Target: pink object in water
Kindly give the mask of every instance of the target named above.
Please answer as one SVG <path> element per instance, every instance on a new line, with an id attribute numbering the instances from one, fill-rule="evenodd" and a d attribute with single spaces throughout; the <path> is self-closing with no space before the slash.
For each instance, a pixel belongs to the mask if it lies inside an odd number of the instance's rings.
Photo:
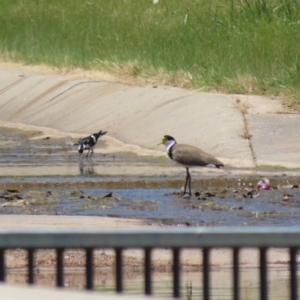
<path id="1" fill-rule="evenodd" d="M 265 178 L 264 178 L 260 180 L 259 181 L 257 184 L 257 189 L 264 190 L 270 190 L 270 183 L 269 179 Z"/>

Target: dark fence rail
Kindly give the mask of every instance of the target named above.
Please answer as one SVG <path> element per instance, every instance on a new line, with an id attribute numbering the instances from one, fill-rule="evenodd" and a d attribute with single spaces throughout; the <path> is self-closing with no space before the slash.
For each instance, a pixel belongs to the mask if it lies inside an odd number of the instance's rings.
<path id="1" fill-rule="evenodd" d="M 116 260 L 116 292 L 123 293 L 122 262 L 122 253 L 124 249 L 133 248 L 139 248 L 144 249 L 144 280 L 145 284 L 144 291 L 147 296 L 152 294 L 151 254 L 153 249 L 160 248 L 171 248 L 173 255 L 173 297 L 180 298 L 180 249 L 197 248 L 202 249 L 203 257 L 203 299 L 210 300 L 210 282 L 209 277 L 210 267 L 209 251 L 214 248 L 232 248 L 232 260 L 233 300 L 240 300 L 239 271 L 239 253 L 242 248 L 254 247 L 259 249 L 260 259 L 260 300 L 268 300 L 267 270 L 267 248 L 289 248 L 290 262 L 290 300 L 298 300 L 297 277 L 297 251 L 300 244 L 300 228 L 214 228 L 193 228 L 171 229 L 111 230 L 0 230 L 0 281 L 5 281 L 5 250 L 18 248 L 27 249 L 28 255 L 28 284 L 34 284 L 34 250 L 39 249 L 56 249 L 57 258 L 56 275 L 56 283 L 59 288 L 64 286 L 63 270 L 64 266 L 63 257 L 64 249 L 69 248 L 86 249 L 86 289 L 93 290 L 93 250 L 97 248 L 115 248 Z"/>

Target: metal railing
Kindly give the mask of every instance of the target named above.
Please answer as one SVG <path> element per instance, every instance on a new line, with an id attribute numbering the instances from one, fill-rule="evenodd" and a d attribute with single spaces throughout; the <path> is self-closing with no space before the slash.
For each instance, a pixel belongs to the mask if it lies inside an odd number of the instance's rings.
<path id="1" fill-rule="evenodd" d="M 300 228 L 216 228 L 193 228 L 171 229 L 105 230 L 0 230 L 0 281 L 5 281 L 5 250 L 18 248 L 27 249 L 28 255 L 28 284 L 34 284 L 34 250 L 39 249 L 56 249 L 56 284 L 59 288 L 64 286 L 63 271 L 64 267 L 63 256 L 64 249 L 71 248 L 86 249 L 86 289 L 90 290 L 94 288 L 93 276 L 94 272 L 93 261 L 93 250 L 97 248 L 115 248 L 116 262 L 116 292 L 123 293 L 122 262 L 122 250 L 130 248 L 139 248 L 144 249 L 144 292 L 147 296 L 152 294 L 151 254 L 153 249 L 162 248 L 171 248 L 173 255 L 173 297 L 180 298 L 180 250 L 190 248 L 201 248 L 203 253 L 203 263 L 202 267 L 203 277 L 203 299 L 210 300 L 210 264 L 209 253 L 212 248 L 229 248 L 233 249 L 232 265 L 233 295 L 234 300 L 240 299 L 239 253 L 242 248 L 254 247 L 259 249 L 260 289 L 260 300 L 268 300 L 268 287 L 267 280 L 268 276 L 266 252 L 268 248 L 288 248 L 290 259 L 290 300 L 298 300 L 297 277 L 297 251 L 300 244 Z"/>

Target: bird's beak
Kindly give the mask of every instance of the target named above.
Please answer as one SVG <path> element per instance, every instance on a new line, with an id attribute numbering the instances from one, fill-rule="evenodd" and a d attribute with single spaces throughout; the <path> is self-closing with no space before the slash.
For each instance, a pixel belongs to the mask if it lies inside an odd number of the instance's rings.
<path id="1" fill-rule="evenodd" d="M 161 143 L 156 144 L 158 145 L 165 144 L 165 138 L 163 137 L 160 142 Z"/>

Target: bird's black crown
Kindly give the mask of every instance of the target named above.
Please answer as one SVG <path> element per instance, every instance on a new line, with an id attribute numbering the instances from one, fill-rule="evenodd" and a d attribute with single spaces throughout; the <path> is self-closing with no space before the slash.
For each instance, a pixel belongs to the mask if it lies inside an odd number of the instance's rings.
<path id="1" fill-rule="evenodd" d="M 172 136 L 168 135 L 164 135 L 164 138 L 167 140 L 175 140 Z"/>

